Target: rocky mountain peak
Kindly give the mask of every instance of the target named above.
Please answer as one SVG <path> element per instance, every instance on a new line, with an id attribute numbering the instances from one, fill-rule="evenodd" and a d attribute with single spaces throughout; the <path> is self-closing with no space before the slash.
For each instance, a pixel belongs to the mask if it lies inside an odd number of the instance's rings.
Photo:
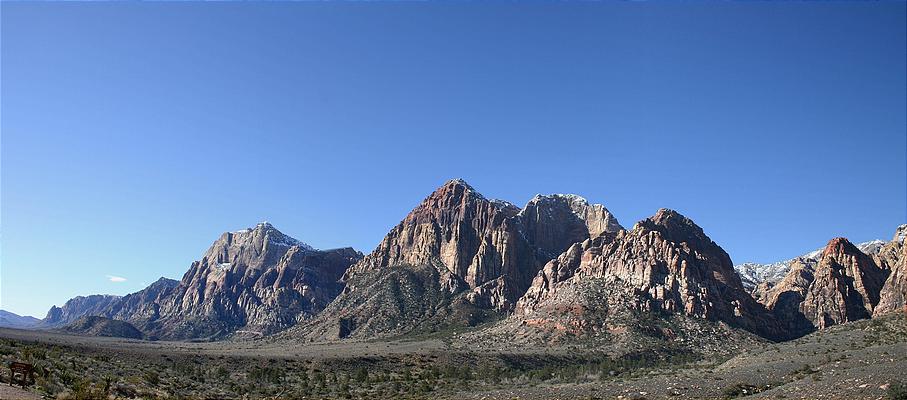
<path id="1" fill-rule="evenodd" d="M 845 238 L 838 237 L 830 240 L 824 249 L 815 269 L 814 278 L 811 282 L 803 282 L 808 285 L 805 291 L 780 285 L 776 291 L 799 291 L 804 293 L 802 302 L 799 306 L 799 310 L 805 318 L 811 322 L 814 327 L 821 328 L 842 323 L 870 317 L 880 298 L 880 293 L 889 273 L 887 269 L 880 268 L 874 259 L 864 253 Z"/>
<path id="2" fill-rule="evenodd" d="M 655 215 L 639 222 L 634 226 L 634 230 L 658 232 L 662 238 L 670 242 L 687 245 L 693 250 L 721 258 L 720 265 L 730 264 L 730 259 L 726 252 L 722 249 L 706 235 L 701 227 L 687 217 L 674 210 L 663 208 L 657 211 Z"/>
<path id="3" fill-rule="evenodd" d="M 905 242 L 906 239 L 907 241 L 907 224 L 902 224 L 897 227 L 893 238 L 892 241 L 901 243 Z"/>
<path id="4" fill-rule="evenodd" d="M 529 287 L 534 277 L 544 264 L 576 243 L 622 229 L 616 219 L 603 205 L 592 204 L 577 195 L 536 195 L 522 210 L 509 202 L 487 199 L 462 179 L 453 179 L 445 183 L 426 198 L 389 232 L 374 251 L 348 270 L 344 278 L 347 286 L 335 303 L 322 314 L 319 323 L 302 329 L 322 335 L 335 329 L 326 327 L 346 326 L 340 337 L 405 331 L 439 315 L 449 313 L 478 316 L 488 312 L 464 311 L 471 308 L 508 313 Z M 419 298 L 406 298 L 401 294 L 389 297 L 385 290 L 389 282 L 394 282 L 395 291 L 419 293 Z M 386 319 L 379 320 L 376 315 L 395 316 L 389 328 Z"/>
<path id="5" fill-rule="evenodd" d="M 842 237 L 837 237 L 830 240 L 827 244 L 822 253 L 822 258 L 830 257 L 839 257 L 845 255 L 850 255 L 852 256 L 862 252 L 846 238 Z"/>
<path id="6" fill-rule="evenodd" d="M 702 241 L 706 241 L 711 242 L 700 227 L 691 220 L 678 212 L 670 209 L 662 208 L 657 211 L 655 215 L 639 222 L 637 225 L 641 228 L 660 232 L 666 239 L 677 242 Z"/>
<path id="7" fill-rule="evenodd" d="M 594 238 L 606 233 L 615 233 L 623 229 L 614 216 L 602 204 L 591 204 L 585 199 L 577 195 L 567 194 L 555 194 L 551 195 L 535 195 L 518 214 L 520 223 L 530 244 L 549 255 L 549 259 L 554 258 L 573 244 L 589 238 Z"/>
<path id="8" fill-rule="evenodd" d="M 517 306 L 516 311 L 521 326 L 544 330 L 560 330 L 567 326 L 570 336 L 600 331 L 615 322 L 611 317 L 625 312 L 649 314 L 654 312 L 681 315 L 715 321 L 722 321 L 774 338 L 783 336 L 779 326 L 761 305 L 757 303 L 745 292 L 726 252 L 711 240 L 700 227 L 676 211 L 663 209 L 651 217 L 637 223 L 632 230 L 620 232 L 576 245 L 544 267 Z M 564 310 L 570 310 L 570 315 L 565 315 Z"/>

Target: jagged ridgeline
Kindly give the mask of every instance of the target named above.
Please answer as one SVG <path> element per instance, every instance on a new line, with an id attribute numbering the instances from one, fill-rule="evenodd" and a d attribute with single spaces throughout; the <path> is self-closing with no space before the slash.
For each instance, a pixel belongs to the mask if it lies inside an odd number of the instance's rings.
<path id="1" fill-rule="evenodd" d="M 267 223 L 221 235 L 179 281 L 163 278 L 139 292 L 120 297 L 98 295 L 74 298 L 38 322 L 7 317 L 11 324 L 43 328 L 68 328 L 72 332 L 129 331 L 126 327 L 103 320 L 79 321 L 87 315 L 127 322 L 148 339 L 215 339 L 240 336 L 258 337 L 283 331 L 278 339 L 309 341 L 384 338 L 410 334 L 441 333 L 460 327 L 479 327 L 477 340 L 500 335 L 519 341 L 559 341 L 590 338 L 622 344 L 642 335 L 663 343 L 695 343 L 694 337 L 737 338 L 752 334 L 772 340 L 785 340 L 837 324 L 867 318 L 903 309 L 907 297 L 906 224 L 899 227 L 893 240 L 867 242 L 855 246 L 843 238 L 834 239 L 824 248 L 786 262 L 734 266 L 729 255 L 689 218 L 667 208 L 625 230 L 606 207 L 569 194 L 536 195 L 522 209 L 509 202 L 486 198 L 461 179 L 446 182 L 421 202 L 366 257 L 351 248 L 319 250 L 286 235 Z"/>
<path id="2" fill-rule="evenodd" d="M 68 325 L 86 315 L 100 316 L 129 322 L 150 338 L 165 339 L 216 339 L 236 333 L 257 336 L 270 334 L 293 325 L 320 312 L 344 288 L 340 278 L 349 266 L 362 258 L 362 254 L 350 248 L 319 250 L 281 233 L 269 223 L 260 223 L 255 227 L 223 234 L 211 246 L 200 260 L 193 263 L 180 281 L 162 278 L 141 291 L 125 296 L 91 296 L 73 298 L 61 308 L 53 307 L 43 322 L 44 326 L 52 328 Z"/>
<path id="3" fill-rule="evenodd" d="M 430 195 L 389 232 L 374 251 L 350 268 L 344 278 L 347 285 L 342 294 L 317 317 L 299 327 L 294 334 L 313 339 L 361 338 L 395 335 L 412 332 L 432 332 L 451 326 L 474 325 L 508 315 L 543 265 L 576 243 L 605 234 L 612 234 L 622 229 L 615 217 L 602 205 L 590 204 L 583 198 L 573 195 L 536 196 L 522 209 L 506 201 L 487 199 L 463 180 L 451 180 Z"/>

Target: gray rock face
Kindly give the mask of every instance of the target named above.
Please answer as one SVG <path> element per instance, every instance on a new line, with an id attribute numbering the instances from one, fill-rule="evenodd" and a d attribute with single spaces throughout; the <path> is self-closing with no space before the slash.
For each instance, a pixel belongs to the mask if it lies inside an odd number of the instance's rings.
<path id="1" fill-rule="evenodd" d="M 41 328 L 53 328 L 63 326 L 71 323 L 84 316 L 100 315 L 110 306 L 120 300 L 120 296 L 110 295 L 92 295 L 88 296 L 78 296 L 69 300 L 61 307 L 53 306 L 42 321 Z"/>
<path id="2" fill-rule="evenodd" d="M 572 195 L 535 196 L 523 210 L 507 202 L 487 199 L 462 180 L 451 180 L 435 191 L 389 232 L 375 250 L 346 272 L 346 290 L 311 326 L 300 328 L 304 335 L 325 338 L 344 336 L 363 337 L 405 332 L 435 321 L 443 325 L 440 315 L 483 314 L 488 310 L 498 313 L 507 313 L 526 290 L 542 265 L 573 244 L 604 233 L 618 231 L 620 227 L 615 218 L 601 205 L 590 205 L 582 198 Z M 422 294 L 412 297 L 387 295 L 380 290 Z M 345 320 L 345 335 L 338 335 L 339 329 L 325 328 L 337 325 Z M 389 325 L 376 320 L 380 318 L 395 322 Z M 385 272 L 395 278 L 384 277 Z"/>
<path id="3" fill-rule="evenodd" d="M 254 335 L 270 334 L 293 325 L 318 313 L 340 293 L 344 286 L 341 278 L 349 266 L 361 259 L 362 254 L 350 248 L 317 250 L 280 232 L 268 223 L 262 223 L 253 228 L 223 234 L 208 250 L 200 261 L 195 261 L 180 282 L 162 278 L 143 290 L 123 297 L 113 297 L 90 308 L 82 305 L 86 300 L 78 298 L 72 300 L 62 309 L 52 309 L 47 317 L 59 326 L 86 315 L 105 317 L 129 322 L 152 338 L 168 339 L 219 338 L 235 333 Z"/>
<path id="4" fill-rule="evenodd" d="M 194 262 L 179 284 L 145 309 L 157 309 L 158 317 L 143 322 L 140 326 L 150 333 L 165 338 L 220 337 L 240 330 L 250 334 L 269 334 L 286 328 L 321 311 L 343 289 L 343 283 L 339 281 L 346 269 L 361 258 L 361 254 L 350 248 L 319 251 L 280 232 L 268 223 L 262 223 L 255 227 L 241 231 L 224 233 L 209 249 L 200 261 Z"/>
<path id="5" fill-rule="evenodd" d="M 156 327 L 155 323 L 161 316 L 160 310 L 161 306 L 173 292 L 180 282 L 162 277 L 144 289 L 140 291 L 123 296 L 119 301 L 114 302 L 99 313 L 105 317 L 116 320 L 130 321 L 134 325 L 153 331 Z"/>

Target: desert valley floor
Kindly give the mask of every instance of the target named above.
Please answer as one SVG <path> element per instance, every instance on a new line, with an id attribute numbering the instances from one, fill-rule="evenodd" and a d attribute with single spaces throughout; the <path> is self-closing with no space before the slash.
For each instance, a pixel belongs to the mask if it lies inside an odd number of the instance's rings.
<path id="1" fill-rule="evenodd" d="M 505 343 L 475 351 L 461 337 L 468 337 L 468 332 L 455 332 L 433 337 L 406 337 L 385 341 L 344 341 L 332 343 L 298 344 L 274 339 L 212 342 L 165 342 L 79 336 L 50 332 L 0 329 L 0 350 L 4 363 L 15 360 L 31 361 L 38 367 L 37 383 L 29 392 L 5 391 L 3 396 L 54 396 L 74 398 L 354 398 L 545 399 L 766 398 L 811 399 L 824 398 L 877 399 L 904 398 L 907 375 L 907 316 L 899 313 L 888 317 L 843 324 L 785 343 L 763 342 L 725 352 L 678 358 L 624 354 L 607 354 L 593 347 L 579 345 L 549 346 L 543 350 L 520 347 L 515 352 Z"/>

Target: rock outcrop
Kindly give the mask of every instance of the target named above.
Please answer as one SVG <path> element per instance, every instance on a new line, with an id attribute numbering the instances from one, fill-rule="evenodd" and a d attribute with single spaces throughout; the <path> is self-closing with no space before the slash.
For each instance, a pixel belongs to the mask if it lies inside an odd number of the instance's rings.
<path id="1" fill-rule="evenodd" d="M 120 300 L 120 296 L 110 295 L 90 295 L 88 296 L 77 296 L 67 301 L 62 307 L 52 306 L 45 317 L 40 324 L 42 328 L 53 328 L 67 325 L 75 321 L 84 316 L 100 315 L 113 304 Z"/>
<path id="2" fill-rule="evenodd" d="M 871 257 L 865 254 L 844 238 L 835 238 L 828 243 L 815 270 L 815 279 L 808 289 L 800 306 L 801 313 L 819 329 L 842 323 L 871 317 L 873 310 L 878 303 L 881 289 L 889 272 L 878 267 Z"/>
<path id="3" fill-rule="evenodd" d="M 844 238 L 836 238 L 831 240 L 816 258 L 801 257 L 794 262 L 788 274 L 779 282 L 766 291 L 764 296 L 760 299 L 779 321 L 783 321 L 789 331 L 798 336 L 819 329 L 847 322 L 869 318 L 875 313 L 880 301 L 883 288 L 892 268 L 878 261 L 890 259 L 889 254 L 899 254 L 890 244 L 879 246 L 865 247 L 874 255 L 870 256 Z M 896 297 L 890 303 L 897 304 Z"/>
<path id="4" fill-rule="evenodd" d="M 269 334 L 286 328 L 321 311 L 344 288 L 340 279 L 347 268 L 361 258 L 361 254 L 350 248 L 319 251 L 280 232 L 268 223 L 260 223 L 256 227 L 240 231 L 224 233 L 209 249 L 200 261 L 194 262 L 179 284 L 159 303 L 159 317 L 151 323 L 159 326 L 149 331 L 162 337 L 182 338 L 191 337 L 218 337 L 240 330 L 250 334 Z"/>
<path id="5" fill-rule="evenodd" d="M 159 329 L 156 323 L 161 317 L 161 305 L 166 302 L 180 282 L 176 280 L 161 277 L 149 286 L 137 292 L 126 295 L 96 314 L 116 320 L 130 321 L 134 325 L 150 331 L 155 331 Z M 151 339 L 157 338 L 152 334 Z"/>
<path id="6" fill-rule="evenodd" d="M 621 229 L 616 219 L 604 206 L 591 204 L 576 195 L 535 196 L 522 210 L 508 202 L 487 199 L 464 181 L 456 179 L 447 182 L 429 196 L 388 233 L 375 250 L 350 269 L 345 276 L 347 287 L 334 303 L 312 324 L 301 329 L 305 336 L 322 338 L 378 336 L 411 331 L 420 327 L 435 329 L 450 322 L 474 324 L 488 316 L 506 314 L 512 310 L 516 301 L 523 295 L 542 265 L 575 243 Z M 346 329 L 334 329 L 342 324 Z"/>
<path id="7" fill-rule="evenodd" d="M 782 280 L 791 271 L 793 263 L 802 262 L 819 262 L 825 247 L 809 252 L 789 260 L 765 264 L 749 262 L 737 265 L 734 268 L 740 276 L 744 287 L 760 302 L 768 291 Z M 887 243 L 881 240 L 873 240 L 854 245 L 862 252 L 875 258 Z"/>
<path id="8" fill-rule="evenodd" d="M 662 209 L 655 215 L 636 224 L 632 230 L 575 245 L 543 268 L 524 297 L 518 302 L 514 317 L 522 328 L 561 333 L 566 336 L 594 335 L 622 329 L 620 325 L 633 323 L 633 316 L 620 322 L 615 316 L 678 315 L 712 321 L 719 321 L 776 339 L 786 336 L 773 317 L 745 291 L 728 255 L 689 219 L 672 210 Z"/>
<path id="9" fill-rule="evenodd" d="M 877 316 L 892 312 L 899 311 L 907 312 L 907 223 L 898 227 L 893 239 L 880 250 L 877 260 L 884 268 L 890 269 L 890 273 L 879 295 L 879 301 L 872 315 Z"/>
<path id="10" fill-rule="evenodd" d="M 95 296 L 73 299 L 61 309 L 52 309 L 47 318 L 60 326 L 82 316 L 99 316 L 130 322 L 152 338 L 169 339 L 219 338 L 236 333 L 251 335 L 265 335 L 287 328 L 318 313 L 342 291 L 344 284 L 341 279 L 347 268 L 362 258 L 362 254 L 350 248 L 317 250 L 280 232 L 269 223 L 260 223 L 256 227 L 224 234 L 210 247 L 201 260 L 194 262 L 180 281 L 162 278 L 143 290 L 123 297 L 110 297 L 90 308 L 82 305 Z"/>

